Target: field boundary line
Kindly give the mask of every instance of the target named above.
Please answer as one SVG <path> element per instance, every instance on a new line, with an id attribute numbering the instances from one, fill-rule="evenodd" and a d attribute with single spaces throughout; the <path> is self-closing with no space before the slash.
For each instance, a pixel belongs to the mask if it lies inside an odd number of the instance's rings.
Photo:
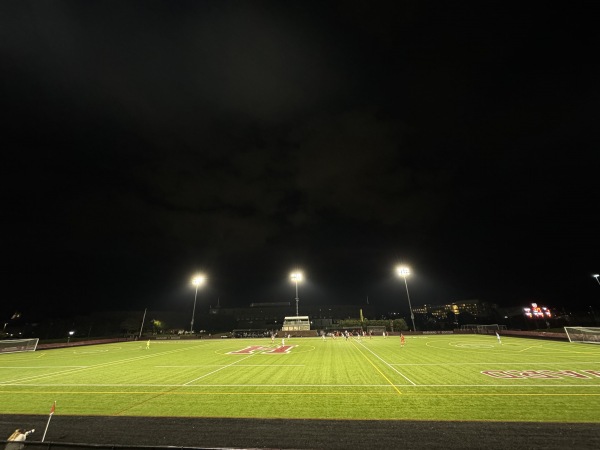
<path id="1" fill-rule="evenodd" d="M 378 384 L 250 384 L 246 383 L 242 384 L 203 384 L 199 385 L 179 384 L 128 384 L 130 383 L 118 384 L 98 383 L 90 384 L 79 383 L 77 384 L 12 384 L 4 385 L 13 387 L 17 386 L 30 387 L 180 387 L 184 388 L 205 387 L 273 387 L 321 387 L 325 388 L 348 387 L 389 387 L 388 383 Z M 436 385 L 416 385 L 413 387 L 426 386 L 438 386 Z M 5 386 L 0 386 L 0 393 L 4 392 L 1 388 Z M 471 387 L 474 385 L 458 385 Z M 400 386 L 405 386 L 410 387 L 408 384 Z M 441 386 L 448 386 L 446 385 L 438 385 Z"/>
<path id="2" fill-rule="evenodd" d="M 146 391 L 94 391 L 82 392 L 62 391 L 36 392 L 36 394 L 57 394 L 80 395 L 153 395 L 152 397 L 136 404 L 128 407 L 114 414 L 118 415 L 127 410 L 131 409 L 135 406 L 139 406 L 152 400 L 165 395 L 179 395 L 183 396 L 190 395 L 278 395 L 296 395 L 300 396 L 311 395 L 344 395 L 353 394 L 396 396 L 397 394 L 386 392 L 375 392 L 369 391 L 359 392 L 355 391 L 333 392 L 281 392 L 275 391 L 253 392 L 241 392 L 237 391 L 233 392 L 217 392 L 213 391 L 207 392 L 179 392 L 173 388 L 173 390 L 164 392 Z M 427 397 L 438 397 L 442 396 L 459 397 L 476 397 L 495 396 L 508 397 L 512 396 L 525 397 L 585 397 L 587 396 L 600 397 L 600 393 L 542 393 L 538 392 L 530 393 L 499 393 L 495 392 L 483 393 L 461 393 L 435 392 L 437 393 L 401 394 L 404 395 L 415 395 Z M 12 391 L 6 393 L 17 394 L 27 394 L 27 391 Z"/>
<path id="3" fill-rule="evenodd" d="M 239 367 L 306 367 L 306 365 L 302 364 L 240 364 Z M 181 365 L 159 366 L 153 366 L 156 368 L 190 368 L 213 367 L 218 367 L 225 366 L 222 364 L 208 364 L 204 365 Z"/>
<path id="4" fill-rule="evenodd" d="M 397 392 L 397 393 L 401 395 L 402 393 L 392 381 L 387 377 L 381 371 L 360 349 L 356 344 L 355 342 L 352 342 L 352 344 L 358 351 L 380 374 Z"/>
<path id="5" fill-rule="evenodd" d="M 85 366 L 68 370 L 60 371 L 48 374 L 32 375 L 32 376 L 14 380 L 0 381 L 0 386 L 13 383 L 19 383 L 37 379 L 74 373 L 80 371 L 105 367 L 137 361 L 179 352 L 195 349 L 201 345 L 190 347 L 162 352 L 148 355 L 143 355 L 135 357 L 131 357 L 121 360 L 107 362 L 89 366 Z"/>
<path id="6" fill-rule="evenodd" d="M 0 394 L 8 391 L 3 391 L 1 387 L 13 387 L 17 386 L 30 387 L 184 387 L 188 388 L 201 387 L 287 387 L 321 387 L 325 388 L 348 387 L 386 387 L 390 385 L 386 384 L 293 384 L 212 384 L 192 385 L 170 384 L 68 384 L 15 384 L 0 385 Z M 410 385 L 406 384 L 400 386 L 417 388 L 424 387 L 451 387 L 456 388 L 460 387 L 475 388 L 511 388 L 515 387 L 524 388 L 600 388 L 600 384 L 501 384 L 420 384 Z M 35 393 L 35 391 L 22 391 L 29 392 Z"/>
<path id="7" fill-rule="evenodd" d="M 539 344 L 539 345 L 530 346 L 525 348 L 518 351 L 519 353 L 524 352 L 530 349 L 535 348 L 541 348 L 543 344 Z"/>
<path id="8" fill-rule="evenodd" d="M 71 365 L 67 365 L 65 366 L 0 366 L 0 369 L 28 369 L 49 368 L 70 368 L 77 369 L 77 368 L 81 369 L 91 367 L 89 366 L 81 366 Z"/>
<path id="9" fill-rule="evenodd" d="M 315 395 L 322 396 L 326 395 L 333 396 L 344 396 L 361 394 L 366 395 L 372 395 L 397 396 L 397 394 L 392 392 L 375 392 L 369 391 L 359 392 L 355 391 L 333 392 L 279 392 L 275 391 L 255 392 L 201 392 L 178 392 L 174 390 L 160 393 L 150 391 L 113 391 L 71 392 L 67 391 L 61 392 L 39 392 L 42 394 L 65 394 L 80 395 L 84 394 L 97 395 L 128 395 L 142 395 L 157 394 L 151 398 L 134 406 L 139 406 L 151 400 L 164 395 L 178 395 L 182 396 L 199 395 L 205 396 L 208 395 L 262 395 L 281 395 L 298 396 Z M 133 407 L 129 407 L 115 414 L 116 416 Z M 18 390 L 11 393 L 21 393 Z M 381 386 L 389 387 L 387 384 Z"/>
<path id="10" fill-rule="evenodd" d="M 535 363 L 517 362 L 489 362 L 467 363 L 410 363 L 406 364 L 400 363 L 390 363 L 390 365 L 397 366 L 453 366 L 476 365 L 495 365 L 493 366 L 502 365 L 516 365 L 520 364 L 529 365 L 556 365 L 567 364 L 571 365 L 576 364 L 600 364 L 600 361 L 585 361 L 575 362 L 569 361 L 571 362 L 539 362 Z"/>
<path id="11" fill-rule="evenodd" d="M 387 362 L 373 351 L 370 348 L 366 347 L 361 341 L 361 346 L 370 352 L 377 358 L 386 365 L 397 373 L 414 386 L 416 386 L 416 383 L 415 383 L 399 371 L 391 364 Z"/>
<path id="12" fill-rule="evenodd" d="M 173 386 L 170 390 L 161 392 L 150 392 L 146 394 L 155 394 L 150 398 L 142 401 L 123 409 L 119 410 L 115 415 L 121 415 L 124 411 L 130 410 L 134 407 L 137 407 L 165 395 L 190 395 L 195 393 L 186 392 L 182 392 L 178 393 L 177 390 L 187 386 L 191 383 L 198 380 L 211 375 L 224 369 L 235 365 L 237 362 L 242 361 L 256 355 L 251 354 L 246 357 L 236 361 L 226 366 L 220 368 L 202 376 L 189 381 L 189 382 L 179 385 Z M 210 395 L 210 392 L 205 394 Z"/>

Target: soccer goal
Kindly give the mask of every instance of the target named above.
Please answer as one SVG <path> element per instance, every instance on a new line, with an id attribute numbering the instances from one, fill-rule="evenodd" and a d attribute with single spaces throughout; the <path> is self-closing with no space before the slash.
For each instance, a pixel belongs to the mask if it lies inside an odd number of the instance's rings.
<path id="1" fill-rule="evenodd" d="M 0 353 L 9 353 L 31 351 L 35 351 L 37 347 L 39 339 L 37 338 L 32 338 L 30 339 L 0 340 Z"/>
<path id="2" fill-rule="evenodd" d="M 600 345 L 600 327 L 564 327 L 565 331 L 570 342 L 595 343 Z"/>
<path id="3" fill-rule="evenodd" d="M 482 334 L 492 334 L 500 330 L 506 330 L 506 325 L 492 324 L 483 325 L 476 324 L 478 325 L 475 325 L 477 333 Z"/>
<path id="4" fill-rule="evenodd" d="M 385 330 L 386 332 L 386 327 L 384 326 L 367 326 L 367 332 L 371 332 L 376 335 L 381 335 Z"/>

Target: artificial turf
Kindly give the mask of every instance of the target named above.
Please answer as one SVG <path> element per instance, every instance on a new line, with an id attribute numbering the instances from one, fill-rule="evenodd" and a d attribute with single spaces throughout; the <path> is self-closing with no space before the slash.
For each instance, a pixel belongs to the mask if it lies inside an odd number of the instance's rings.
<path id="1" fill-rule="evenodd" d="M 351 339 L 292 338 L 272 343 L 270 339 L 219 339 L 191 341 L 155 340 L 147 350 L 144 342 L 130 342 L 0 355 L 0 399 L 3 414 L 47 414 L 56 400 L 56 416 L 128 416 L 277 419 L 475 421 L 600 423 L 600 346 L 508 337 L 498 343 L 495 336 L 469 335 L 407 336 L 402 348 L 398 336 Z"/>

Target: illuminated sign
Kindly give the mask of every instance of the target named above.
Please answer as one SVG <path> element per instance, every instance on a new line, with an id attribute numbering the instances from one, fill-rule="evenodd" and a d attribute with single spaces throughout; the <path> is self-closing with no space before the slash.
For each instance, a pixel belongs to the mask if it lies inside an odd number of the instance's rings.
<path id="1" fill-rule="evenodd" d="M 552 316 L 550 310 L 546 307 L 541 307 L 536 304 L 538 303 L 531 303 L 531 307 L 527 307 L 523 308 L 524 315 L 529 318 L 551 318 Z"/>

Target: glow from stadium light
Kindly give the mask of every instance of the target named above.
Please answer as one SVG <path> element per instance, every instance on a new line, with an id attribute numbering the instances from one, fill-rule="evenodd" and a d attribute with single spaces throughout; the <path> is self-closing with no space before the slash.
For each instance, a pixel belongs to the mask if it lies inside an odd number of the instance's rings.
<path id="1" fill-rule="evenodd" d="M 194 329 L 194 325 L 195 313 L 197 296 L 198 288 L 201 285 L 205 282 L 205 276 L 201 274 L 198 274 L 193 277 L 191 281 L 192 283 L 195 287 L 195 292 L 193 308 L 190 330 L 193 334 Z"/>
<path id="2" fill-rule="evenodd" d="M 303 281 L 303 276 L 302 272 L 296 271 L 290 274 L 290 280 L 296 283 Z"/>
<path id="3" fill-rule="evenodd" d="M 406 277 L 411 274 L 410 268 L 407 266 L 401 265 L 403 266 L 397 266 L 396 269 L 397 275 L 404 279 L 408 302 L 411 319 L 413 327 L 412 330 L 416 332 L 416 328 L 414 320 L 414 314 L 411 303 L 410 298 Z"/>
<path id="4" fill-rule="evenodd" d="M 410 275 L 410 268 L 406 266 L 397 266 L 396 269 L 397 274 L 400 276 L 405 277 Z"/>
<path id="5" fill-rule="evenodd" d="M 203 275 L 197 275 L 193 277 L 191 281 L 193 285 L 197 287 L 198 286 L 203 284 L 205 280 L 205 276 Z"/>
<path id="6" fill-rule="evenodd" d="M 298 287 L 298 283 L 302 281 L 303 280 L 303 276 L 302 272 L 298 271 L 297 271 L 290 273 L 290 278 L 295 284 L 295 289 L 296 295 L 295 299 L 296 305 L 296 316 L 298 316 L 299 312 L 299 300 Z"/>

